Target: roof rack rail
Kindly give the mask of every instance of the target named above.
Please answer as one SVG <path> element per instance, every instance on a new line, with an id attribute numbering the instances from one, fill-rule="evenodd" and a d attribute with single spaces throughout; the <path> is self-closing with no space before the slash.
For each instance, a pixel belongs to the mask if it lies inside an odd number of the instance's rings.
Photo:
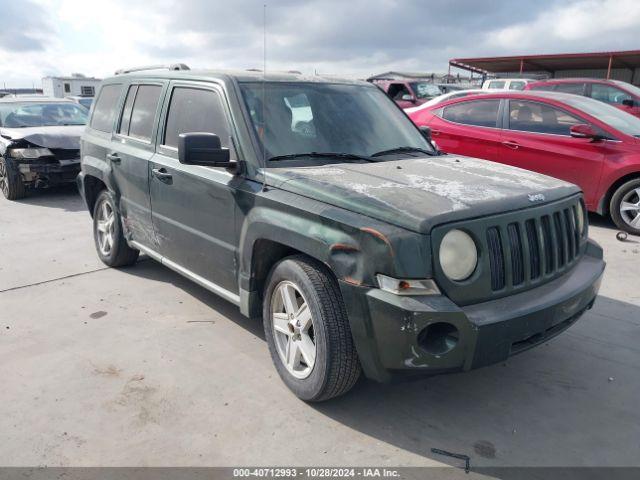
<path id="1" fill-rule="evenodd" d="M 160 69 L 177 71 L 180 70 L 191 70 L 186 64 L 180 63 L 176 63 L 174 64 L 153 65 L 147 66 L 137 67 L 124 69 L 120 69 L 115 72 L 115 75 L 119 75 L 129 73 L 150 70 L 158 70 Z"/>

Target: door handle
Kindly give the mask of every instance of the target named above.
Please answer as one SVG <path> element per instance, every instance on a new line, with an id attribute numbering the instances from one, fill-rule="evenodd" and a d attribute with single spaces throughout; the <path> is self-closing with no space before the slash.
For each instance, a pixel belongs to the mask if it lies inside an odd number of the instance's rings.
<path id="1" fill-rule="evenodd" d="M 438 130 L 433 130 L 432 128 L 431 133 L 432 136 L 436 136 L 440 135 L 441 132 Z"/>
<path id="2" fill-rule="evenodd" d="M 119 155 L 116 153 L 110 153 L 106 155 L 106 158 L 111 162 L 117 164 L 121 163 L 121 159 Z"/>
<path id="3" fill-rule="evenodd" d="M 153 168 L 152 171 L 153 176 L 166 183 L 171 183 L 172 179 L 172 174 L 168 173 L 166 169 L 164 168 Z"/>
<path id="4" fill-rule="evenodd" d="M 517 150 L 520 146 L 517 142 L 513 141 L 503 141 L 502 144 L 508 148 L 515 150 Z"/>

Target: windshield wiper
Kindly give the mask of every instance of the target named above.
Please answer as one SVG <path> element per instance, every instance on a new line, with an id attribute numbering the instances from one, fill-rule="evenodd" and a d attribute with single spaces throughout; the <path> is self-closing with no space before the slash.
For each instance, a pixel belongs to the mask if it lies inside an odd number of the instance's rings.
<path id="1" fill-rule="evenodd" d="M 371 157 L 376 157 L 385 155 L 389 154 L 411 152 L 418 152 L 427 154 L 431 156 L 435 156 L 435 152 L 424 149 L 423 148 L 406 146 L 397 147 L 392 149 L 385 150 L 372 154 Z"/>
<path id="2" fill-rule="evenodd" d="M 366 156 L 349 153 L 335 152 L 310 152 L 306 153 L 302 153 L 279 155 L 269 158 L 268 161 L 275 161 L 293 159 L 304 157 L 317 158 L 336 158 L 342 160 L 354 160 L 372 162 L 376 162 L 376 160 Z"/>

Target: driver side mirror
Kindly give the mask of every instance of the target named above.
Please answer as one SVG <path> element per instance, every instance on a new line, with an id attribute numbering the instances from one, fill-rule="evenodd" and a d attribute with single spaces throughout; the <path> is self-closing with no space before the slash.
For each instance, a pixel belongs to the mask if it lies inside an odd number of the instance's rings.
<path id="1" fill-rule="evenodd" d="M 638 105 L 638 104 L 639 103 L 632 99 L 624 99 L 621 104 L 627 107 L 634 107 Z"/>
<path id="2" fill-rule="evenodd" d="M 229 149 L 221 146 L 221 142 L 219 136 L 212 133 L 198 132 L 192 133 L 183 133 L 179 135 L 178 144 L 178 158 L 180 163 L 187 164 L 216 167 L 235 168 L 238 163 L 234 161 L 230 161 L 230 153 Z"/>
<path id="3" fill-rule="evenodd" d="M 590 139 L 593 141 L 601 140 L 602 138 L 592 126 L 587 124 L 578 124 L 570 127 L 570 133 L 571 137 L 576 138 Z"/>
<path id="4" fill-rule="evenodd" d="M 406 101 L 415 102 L 416 100 L 414 96 L 410 94 L 403 94 L 401 98 L 401 100 Z"/>

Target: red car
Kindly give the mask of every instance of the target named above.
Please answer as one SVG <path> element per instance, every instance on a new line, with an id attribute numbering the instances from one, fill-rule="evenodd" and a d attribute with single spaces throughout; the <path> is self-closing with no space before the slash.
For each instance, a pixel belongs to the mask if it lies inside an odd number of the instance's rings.
<path id="1" fill-rule="evenodd" d="M 640 119 L 599 101 L 576 95 L 547 92 L 506 92 L 460 98 L 411 112 L 408 116 L 419 126 L 429 126 L 434 141 L 442 151 L 495 161 L 542 173 L 577 184 L 583 190 L 588 210 L 610 215 L 619 228 L 640 236 Z"/>
<path id="2" fill-rule="evenodd" d="M 545 91 L 552 91 L 582 95 L 588 97 L 610 104 L 626 112 L 634 115 L 640 117 L 640 88 L 626 82 L 614 80 L 579 78 L 553 79 L 529 83 L 524 90 Z"/>

